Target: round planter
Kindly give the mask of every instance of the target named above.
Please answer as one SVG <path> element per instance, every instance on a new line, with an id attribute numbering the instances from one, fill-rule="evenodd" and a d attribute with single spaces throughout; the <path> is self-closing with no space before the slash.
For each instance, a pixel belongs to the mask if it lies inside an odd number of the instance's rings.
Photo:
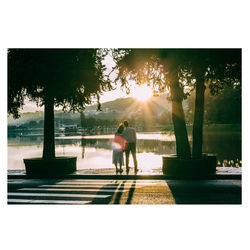
<path id="1" fill-rule="evenodd" d="M 163 165 L 162 169 L 164 175 L 185 176 L 203 176 L 212 175 L 216 173 L 216 168 L 217 162 L 216 155 L 212 154 L 202 154 L 202 158 L 197 158 L 183 159 L 179 158 L 175 155 L 169 155 L 163 156 Z"/>
<path id="2" fill-rule="evenodd" d="M 77 157 L 57 157 L 54 159 L 48 159 L 36 158 L 24 159 L 24 162 L 27 176 L 28 175 L 53 175 L 64 174 L 68 174 L 72 173 L 76 171 L 76 161 Z"/>

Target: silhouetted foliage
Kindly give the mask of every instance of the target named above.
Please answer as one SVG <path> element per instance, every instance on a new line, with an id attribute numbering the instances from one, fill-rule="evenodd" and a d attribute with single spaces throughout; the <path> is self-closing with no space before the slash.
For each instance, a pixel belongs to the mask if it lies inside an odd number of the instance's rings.
<path id="1" fill-rule="evenodd" d="M 238 86 L 240 89 L 241 79 L 241 49 L 119 49 L 113 51 L 114 60 L 117 62 L 117 67 L 119 70 L 116 81 L 121 81 L 122 85 L 130 92 L 130 80 L 134 80 L 138 85 L 145 84 L 152 87 L 156 92 L 166 92 L 170 87 L 174 87 L 177 73 L 178 77 L 178 85 L 182 91 L 178 92 L 179 96 L 182 100 L 187 98 L 196 85 L 197 79 L 201 74 L 213 95 L 219 94 L 223 89 L 225 85 L 233 87 Z"/>
<path id="2" fill-rule="evenodd" d="M 61 105 L 65 111 L 74 110 L 72 111 L 82 110 L 86 105 L 91 103 L 92 97 L 97 97 L 103 91 L 111 90 L 109 79 L 105 77 L 104 72 L 106 68 L 101 62 L 106 54 L 106 50 L 88 49 L 9 49 L 8 54 L 8 112 L 17 118 L 20 110 L 24 104 L 24 98 L 26 97 L 40 105 L 44 105 L 44 99 L 46 95 L 53 96 L 55 105 L 57 106 Z"/>

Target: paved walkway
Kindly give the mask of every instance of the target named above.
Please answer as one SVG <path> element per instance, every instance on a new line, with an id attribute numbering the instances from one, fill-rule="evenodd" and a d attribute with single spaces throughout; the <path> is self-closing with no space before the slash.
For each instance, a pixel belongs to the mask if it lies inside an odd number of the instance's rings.
<path id="1" fill-rule="evenodd" d="M 126 172 L 124 167 L 122 173 L 118 173 L 116 174 L 114 166 L 113 168 L 94 169 L 90 169 L 78 170 L 73 174 L 78 176 L 91 175 L 106 175 L 127 176 L 133 176 L 134 174 L 134 168 L 130 168 L 130 170 L 128 174 Z M 239 168 L 233 167 L 217 167 L 216 170 L 216 174 L 221 175 L 241 175 L 242 169 L 240 166 Z M 152 176 L 163 175 L 162 170 L 161 168 L 156 168 L 154 169 L 147 170 L 141 169 L 140 168 L 137 174 L 137 175 L 141 176 L 144 175 L 148 175 Z M 13 176 L 26 176 L 25 170 L 8 170 L 8 175 Z"/>
<path id="2" fill-rule="evenodd" d="M 91 179 L 88 180 L 84 179 L 14 179 L 8 178 L 8 204 L 67 204 L 74 205 L 97 204 L 186 204 L 241 204 L 241 180 L 109 180 L 105 179 L 101 180 Z"/>

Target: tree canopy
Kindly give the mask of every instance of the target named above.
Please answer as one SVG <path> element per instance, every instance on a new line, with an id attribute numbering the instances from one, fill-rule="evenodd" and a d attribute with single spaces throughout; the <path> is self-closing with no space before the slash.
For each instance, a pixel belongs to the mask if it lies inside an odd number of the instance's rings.
<path id="1" fill-rule="evenodd" d="M 8 113 L 18 118 L 20 110 L 24 104 L 25 96 L 40 105 L 44 105 L 45 97 L 52 96 L 56 106 L 61 105 L 64 110 L 82 110 L 86 104 L 90 104 L 94 95 L 99 101 L 99 94 L 103 91 L 111 90 L 111 85 L 109 80 L 104 73 L 106 69 L 102 62 L 107 52 L 105 49 L 8 49 Z"/>
<path id="2" fill-rule="evenodd" d="M 191 90 L 195 88 L 198 77 L 202 75 L 205 81 L 208 85 L 212 94 L 219 94 L 225 84 L 233 86 L 240 85 L 241 75 L 241 49 L 122 49 L 113 51 L 113 56 L 117 64 L 119 71 L 117 79 L 122 82 L 122 85 L 129 88 L 128 80 L 134 80 L 138 84 L 146 84 L 151 86 L 156 91 L 163 92 L 172 87 L 178 83 L 181 91 L 178 92 L 180 99 L 185 99 L 189 94 Z"/>

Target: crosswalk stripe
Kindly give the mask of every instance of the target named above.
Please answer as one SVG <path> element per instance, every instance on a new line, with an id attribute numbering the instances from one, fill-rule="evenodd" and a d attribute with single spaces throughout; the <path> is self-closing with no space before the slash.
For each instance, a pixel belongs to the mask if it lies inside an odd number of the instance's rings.
<path id="1" fill-rule="evenodd" d="M 46 188 L 54 187 L 59 188 L 73 188 L 71 189 L 78 188 L 95 188 L 99 189 L 103 187 L 104 187 L 103 185 L 77 185 L 79 184 L 71 185 L 73 184 L 69 185 L 62 185 L 53 184 L 49 185 L 39 185 L 39 187 Z M 114 186 L 106 186 L 105 187 L 105 189 L 114 189 L 119 187 L 117 186 L 118 187 Z"/>
<path id="2" fill-rule="evenodd" d="M 41 200 L 35 199 L 37 200 L 27 199 L 8 199 L 8 203 L 11 204 L 43 204 L 67 204 L 71 205 L 78 204 L 88 204 L 92 202 L 88 201 L 72 200 Z"/>
<path id="3" fill-rule="evenodd" d="M 149 180 L 139 180 L 141 179 L 135 180 L 115 180 L 117 181 L 111 180 L 103 180 L 99 179 L 101 180 L 93 179 L 67 179 L 59 180 L 58 178 L 58 181 L 73 182 L 78 182 L 95 183 L 93 182 L 99 183 L 108 184 L 106 183 L 118 184 L 122 182 L 130 183 L 134 183 L 136 180 L 136 183 L 144 183 L 142 184 L 148 183 L 146 184 L 150 183 L 154 183 L 156 181 L 154 180 L 155 181 Z"/>
<path id="4" fill-rule="evenodd" d="M 74 198 L 107 198 L 111 195 L 104 195 L 80 194 L 67 194 L 49 193 L 36 193 L 14 192 L 10 192 L 9 191 L 8 196 L 23 196 L 36 197 L 40 196 L 41 197 L 57 197 Z"/>
<path id="5" fill-rule="evenodd" d="M 156 185 L 156 183 L 131 183 L 133 182 L 127 183 L 128 182 L 122 183 L 123 182 L 117 183 L 109 183 L 93 182 L 84 182 L 86 181 L 79 182 L 81 181 L 77 182 L 65 181 L 61 181 L 54 184 L 61 185 L 69 184 L 82 185 L 101 185 L 118 186 L 119 184 L 128 185 L 144 185 L 142 186 L 149 185 Z"/>
<path id="6" fill-rule="evenodd" d="M 8 183 L 12 184 L 16 184 L 23 183 L 23 180 L 8 180 Z"/>
<path id="7" fill-rule="evenodd" d="M 24 191 L 40 191 L 44 192 L 49 191 L 53 191 L 66 192 L 70 191 L 75 192 L 75 191 L 82 192 L 113 192 L 111 193 L 118 192 L 128 192 L 128 190 L 124 190 L 108 189 L 84 189 L 74 188 L 76 189 L 66 188 L 63 189 L 59 188 L 22 188 L 17 190 Z"/>
<path id="8" fill-rule="evenodd" d="M 79 182 L 81 181 L 77 182 L 63 181 L 59 181 L 61 182 L 57 182 L 56 184 L 74 184 L 79 185 L 83 184 L 86 185 L 84 184 L 91 185 L 105 185 L 116 186 L 120 184 L 118 183 L 111 183 L 95 182 L 84 182 L 86 181 Z"/>
<path id="9" fill-rule="evenodd" d="M 120 180 L 119 181 L 109 180 L 100 180 L 92 179 L 94 180 L 88 179 L 84 179 L 86 180 L 80 179 L 65 179 L 60 181 L 64 181 L 67 182 L 65 181 L 74 182 L 83 182 L 90 183 L 95 182 L 107 184 L 108 183 L 119 184 Z"/>

